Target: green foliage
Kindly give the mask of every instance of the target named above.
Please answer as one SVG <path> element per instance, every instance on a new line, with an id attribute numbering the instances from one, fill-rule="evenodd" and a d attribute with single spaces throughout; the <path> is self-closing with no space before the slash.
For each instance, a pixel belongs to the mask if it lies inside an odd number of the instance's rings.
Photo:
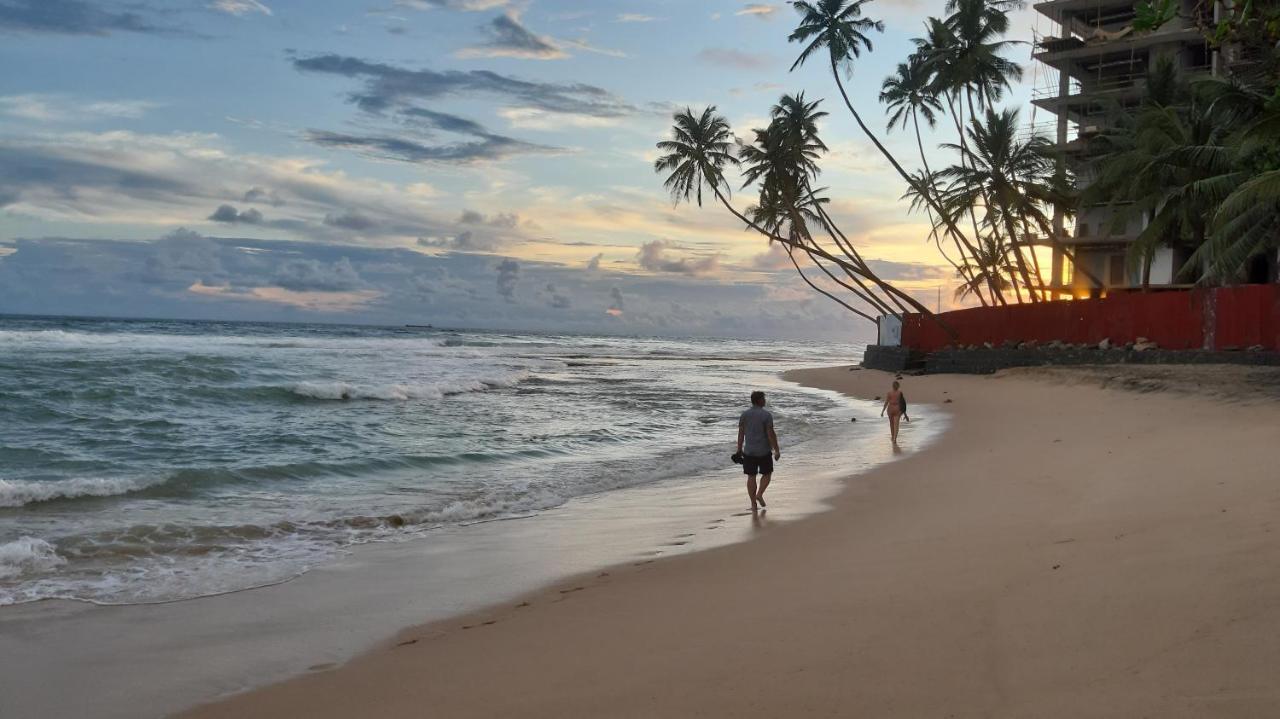
<path id="1" fill-rule="evenodd" d="M 1135 7 L 1136 16 L 1133 25 L 1134 31 L 1145 32 L 1154 31 L 1177 18 L 1179 5 L 1178 0 L 1140 0 Z"/>

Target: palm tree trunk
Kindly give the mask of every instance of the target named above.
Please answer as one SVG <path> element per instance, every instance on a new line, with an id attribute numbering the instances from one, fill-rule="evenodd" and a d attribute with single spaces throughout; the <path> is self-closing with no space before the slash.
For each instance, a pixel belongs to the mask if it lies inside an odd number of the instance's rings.
<path id="1" fill-rule="evenodd" d="M 964 243 L 976 257 L 976 252 L 953 221 L 941 208 L 931 194 L 921 188 L 880 141 L 865 123 L 850 101 L 847 92 L 839 75 L 839 69 L 833 56 L 830 67 L 844 102 L 862 131 L 873 143 L 878 150 L 889 162 L 902 178 L 933 206 L 946 223 L 949 230 L 957 236 L 963 239 Z M 909 301 L 913 307 L 919 307 L 929 311 L 911 297 Z"/>
<path id="2" fill-rule="evenodd" d="M 858 268 L 818 247 L 809 247 L 799 244 L 770 232 L 745 216 L 732 206 L 718 188 L 713 188 L 718 200 L 736 217 L 749 227 L 774 240 L 782 243 L 786 246 L 801 250 L 812 256 L 816 255 L 837 265 L 857 270 Z M 891 292 L 902 298 L 918 313 L 928 318 L 954 338 L 956 334 L 955 330 L 911 296 L 904 293 L 868 271 L 865 276 L 887 293 Z"/>
<path id="3" fill-rule="evenodd" d="M 912 119 L 919 152 L 926 177 L 932 182 L 932 173 L 923 147 L 922 136 L 918 120 L 918 111 L 912 107 Z M 936 229 L 940 223 L 935 221 L 932 208 L 926 204 L 926 210 L 930 221 L 931 229 L 940 253 L 953 267 L 962 278 L 973 279 L 965 274 L 965 269 L 960 265 L 952 261 L 942 249 L 941 243 L 937 241 L 937 233 Z M 982 306 L 987 306 L 986 300 L 980 292 L 975 290 L 971 293 L 978 298 Z M 960 252 L 962 260 L 964 258 L 964 248 L 956 241 L 956 245 Z"/>
<path id="4" fill-rule="evenodd" d="M 878 320 L 870 315 L 853 307 L 831 293 L 817 286 L 804 272 L 794 257 L 794 250 L 790 247 L 784 246 L 788 256 L 800 277 L 813 289 L 852 312 L 860 316 L 878 326 Z"/>

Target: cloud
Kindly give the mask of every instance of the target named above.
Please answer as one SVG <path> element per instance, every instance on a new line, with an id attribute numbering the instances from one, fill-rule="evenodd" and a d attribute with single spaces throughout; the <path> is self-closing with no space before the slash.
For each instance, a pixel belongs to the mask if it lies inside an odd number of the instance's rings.
<path id="1" fill-rule="evenodd" d="M 589 260 L 587 266 L 587 272 L 596 272 L 600 270 L 601 261 L 603 257 L 603 253 L 598 253 Z"/>
<path id="2" fill-rule="evenodd" d="M 338 213 L 331 213 L 326 215 L 323 220 L 324 225 L 332 227 L 355 231 L 365 231 L 375 228 L 378 223 L 374 220 L 358 212 L 349 210 Z"/>
<path id="3" fill-rule="evenodd" d="M 509 258 L 504 260 L 495 267 L 498 273 L 496 282 L 498 294 L 511 304 L 515 302 L 514 296 L 520 270 L 520 264 Z"/>
<path id="4" fill-rule="evenodd" d="M 778 243 L 772 243 L 766 252 L 753 256 L 751 260 L 751 268 L 767 271 L 775 271 L 794 267 L 788 254 L 782 245 Z"/>
<path id="5" fill-rule="evenodd" d="M 774 5 L 759 3 L 746 3 L 744 7 L 735 13 L 735 15 L 742 16 L 754 16 L 763 19 L 769 19 L 777 12 L 778 7 Z"/>
<path id="6" fill-rule="evenodd" d="M 276 207 L 282 206 L 286 204 L 278 195 L 274 190 L 270 190 L 260 187 L 252 187 L 243 195 L 242 202 L 258 204 L 264 204 Z"/>
<path id="7" fill-rule="evenodd" d="M 5 198 L 11 212 L 35 221 L 91 222 L 100 227 L 114 224 L 172 226 L 198 222 L 210 217 L 210 209 L 228 205 L 230 210 L 215 210 L 213 221 L 226 222 L 234 215 L 239 223 L 255 218 L 251 207 L 240 211 L 233 206 L 239 202 L 289 208 L 284 216 L 259 223 L 264 228 L 297 233 L 311 240 L 346 239 L 346 235 L 323 223 L 324 216 L 353 212 L 378 221 L 368 235 L 412 241 L 417 237 L 443 234 L 455 226 L 452 221 L 434 219 L 433 199 L 401 184 L 353 177 L 327 169 L 323 162 L 311 158 L 233 153 L 224 149 L 216 136 L 196 134 L 152 135 L 115 131 L 0 136 L 0 198 Z M 230 194 L 228 188 L 247 188 L 247 192 Z"/>
<path id="8" fill-rule="evenodd" d="M 751 53 L 735 49 L 721 48 L 707 48 L 698 53 L 697 57 L 700 61 L 729 68 L 760 71 L 776 66 L 777 62 L 773 57 L 766 54 Z"/>
<path id="9" fill-rule="evenodd" d="M 468 163 L 482 161 L 502 160 L 518 154 L 559 152 L 557 149 L 496 135 L 486 135 L 477 140 L 443 145 L 428 145 L 413 140 L 383 135 L 355 135 L 316 130 L 308 130 L 304 136 L 311 142 L 324 147 L 349 150 L 370 158 L 415 163 L 435 162 L 448 163 Z"/>
<path id="10" fill-rule="evenodd" d="M 478 225 L 506 229 L 515 229 L 519 224 L 519 216 L 514 213 L 498 213 L 490 217 L 472 210 L 464 210 L 458 220 L 458 224 L 471 225 Z"/>
<path id="11" fill-rule="evenodd" d="M 208 7 L 217 11 L 236 16 L 241 16 L 251 13 L 259 13 L 270 17 L 273 13 L 270 8 L 258 0 L 213 0 Z"/>
<path id="12" fill-rule="evenodd" d="M 297 292 L 344 292 L 362 288 L 366 285 L 347 257 L 343 257 L 337 261 L 328 264 L 312 259 L 301 259 L 285 261 L 276 271 L 273 277 L 274 286 Z"/>
<path id="13" fill-rule="evenodd" d="M 838 336 L 845 341 L 860 329 L 838 307 L 817 297 L 795 278 L 796 292 L 778 293 L 777 283 L 723 282 L 711 279 L 691 283 L 685 276 L 607 274 L 591 277 L 578 266 L 460 252 L 426 253 L 411 249 L 228 237 L 207 237 L 191 231 L 176 231 L 150 242 L 101 239 L 16 239 L 3 244 L 8 251 L 0 262 L 0 306 L 13 313 L 279 321 L 325 321 L 393 325 L 429 321 L 435 325 L 489 329 L 535 329 L 589 334 L 619 332 L 685 336 L 739 334 L 744 337 L 776 336 L 797 337 Z M 519 286 L 537 288 L 536 301 L 524 301 Z M 510 293 L 495 292 L 495 281 L 503 278 Z"/>
<path id="14" fill-rule="evenodd" d="M 640 112 L 637 108 L 602 88 L 584 83 L 550 83 L 527 81 L 485 70 L 457 71 L 412 70 L 335 54 L 294 59 L 294 66 L 298 71 L 335 75 L 362 80 L 365 84 L 362 89 L 349 95 L 351 101 L 366 111 L 377 112 L 398 105 L 407 105 L 417 101 L 469 95 L 489 95 L 526 107 L 531 107 L 554 113 L 576 114 L 598 117 L 620 117 Z"/>
<path id="15" fill-rule="evenodd" d="M 625 13 L 617 15 L 616 22 L 621 23 L 644 23 L 651 22 L 658 19 L 652 16 L 636 13 Z"/>
<path id="16" fill-rule="evenodd" d="M 544 288 L 549 297 L 547 301 L 548 306 L 557 309 L 570 309 L 573 303 L 569 297 L 561 293 L 554 283 L 547 283 Z"/>
<path id="17" fill-rule="evenodd" d="M 488 40 L 480 44 L 465 48 L 456 53 L 459 58 L 481 58 L 504 57 L 525 59 L 548 60 L 564 59 L 569 56 L 552 37 L 535 35 L 520 22 L 519 14 L 511 11 L 498 16 L 481 28 L 488 36 Z"/>
<path id="18" fill-rule="evenodd" d="M 161 104 L 153 102 L 138 100 L 89 101 L 58 95 L 36 94 L 0 96 L 0 115 L 39 122 L 84 122 L 102 119 L 138 119 Z"/>
<path id="19" fill-rule="evenodd" d="M 510 4 L 510 0 L 396 0 L 394 6 L 419 10 L 445 9 L 467 11 L 481 11 L 504 7 Z"/>
<path id="20" fill-rule="evenodd" d="M 866 263 L 880 278 L 890 281 L 926 281 L 935 280 L 948 282 L 954 280 L 954 273 L 943 267 L 914 262 L 901 262 L 884 260 L 870 259 Z"/>
<path id="21" fill-rule="evenodd" d="M 505 244 L 501 239 L 479 234 L 470 230 L 466 230 L 449 237 L 442 238 L 436 237 L 422 237 L 417 240 L 417 244 L 422 247 L 435 250 L 444 250 L 454 252 L 490 252 L 501 248 Z"/>
<path id="22" fill-rule="evenodd" d="M 696 259 L 684 258 L 672 258 L 668 256 L 667 251 L 672 248 L 672 244 L 664 240 L 655 240 L 642 245 L 637 255 L 637 261 L 640 267 L 651 272 L 657 272 L 698 275 L 713 272 L 719 267 L 719 254 Z"/>
<path id="23" fill-rule="evenodd" d="M 222 204 L 206 219 L 213 222 L 229 224 L 244 224 L 257 225 L 262 224 L 264 217 L 261 212 L 253 208 L 241 212 L 231 205 Z"/>
<path id="24" fill-rule="evenodd" d="M 81 0 L 0 0 L 0 32 L 105 36 L 117 32 L 150 33 L 168 33 L 174 30 L 152 24 L 140 14 L 126 8 L 137 8 L 137 4 L 104 7 L 102 3 L 92 3 Z"/>

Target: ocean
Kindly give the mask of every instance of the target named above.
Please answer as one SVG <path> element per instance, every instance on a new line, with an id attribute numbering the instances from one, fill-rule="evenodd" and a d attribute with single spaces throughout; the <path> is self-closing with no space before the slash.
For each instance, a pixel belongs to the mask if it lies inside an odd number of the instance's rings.
<path id="1" fill-rule="evenodd" d="M 778 375 L 791 368 L 852 364 L 863 350 L 855 343 L 610 337 L 343 326 L 0 317 L 0 606 L 58 597 L 103 604 L 168 602 L 285 582 L 368 543 L 455 541 L 467 525 L 528 517 L 588 496 L 658 483 L 740 485 L 741 474 L 730 462 L 738 416 L 754 388 L 766 391 L 785 450 L 779 472 L 849 464 L 852 400 L 783 382 Z"/>

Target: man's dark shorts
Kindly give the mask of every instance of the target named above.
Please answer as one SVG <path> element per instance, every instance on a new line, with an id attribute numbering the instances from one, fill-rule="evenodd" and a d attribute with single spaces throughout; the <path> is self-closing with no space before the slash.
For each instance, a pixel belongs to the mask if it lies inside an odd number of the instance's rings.
<path id="1" fill-rule="evenodd" d="M 773 459 L 771 455 L 767 455 L 756 457 L 743 455 L 743 464 L 744 474 L 751 475 L 762 474 L 773 474 Z"/>

